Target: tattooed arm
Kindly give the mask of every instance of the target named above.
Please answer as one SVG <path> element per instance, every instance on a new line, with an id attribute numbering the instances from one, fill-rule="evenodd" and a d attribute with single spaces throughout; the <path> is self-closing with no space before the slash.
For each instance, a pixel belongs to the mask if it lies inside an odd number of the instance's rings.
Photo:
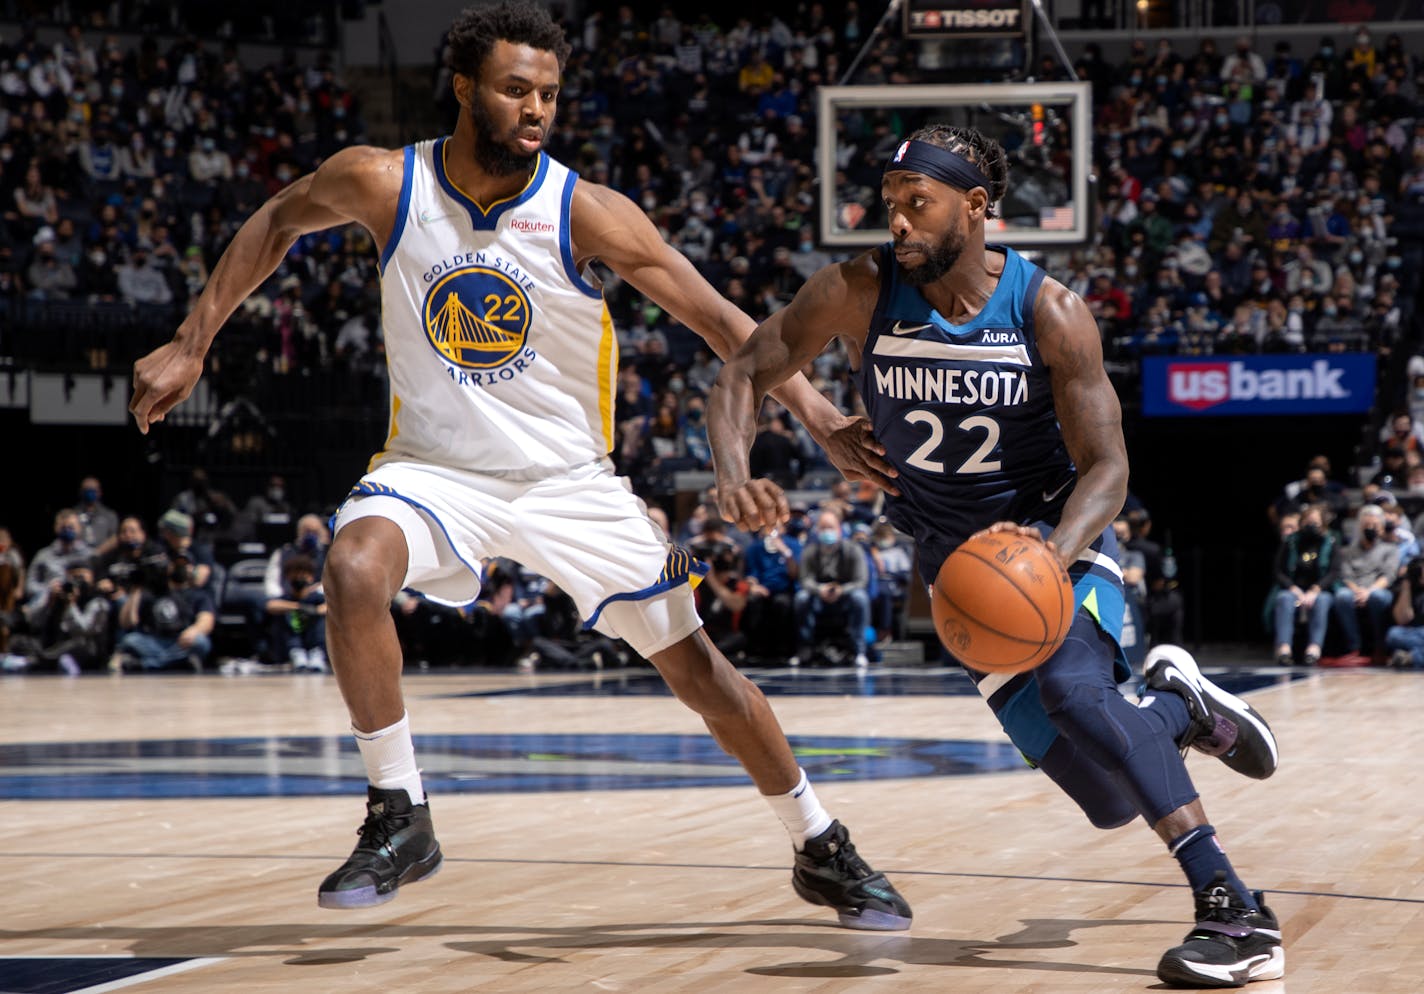
<path id="1" fill-rule="evenodd" d="M 1055 407 L 1065 443 L 1078 471 L 1078 484 L 1065 505 L 1059 525 L 1049 537 L 1065 567 L 1073 562 L 1120 512 L 1127 494 L 1128 464 L 1118 399 L 1104 367 L 1099 329 L 1082 299 L 1057 281 L 1046 279 L 1035 306 L 1038 348 L 1048 366 Z"/>

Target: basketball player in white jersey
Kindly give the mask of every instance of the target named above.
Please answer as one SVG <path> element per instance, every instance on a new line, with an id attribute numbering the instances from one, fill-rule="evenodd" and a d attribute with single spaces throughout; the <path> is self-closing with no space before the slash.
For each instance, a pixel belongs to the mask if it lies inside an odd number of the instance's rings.
<path id="1" fill-rule="evenodd" d="M 525 0 L 509 0 L 461 13 L 451 26 L 449 61 L 461 110 L 454 135 L 400 150 L 348 147 L 270 199 L 241 227 L 173 340 L 136 362 L 131 412 L 144 433 L 193 390 L 213 337 L 237 306 L 272 274 L 299 235 L 353 221 L 369 229 L 381 251 L 382 317 L 391 384 L 389 438 L 339 511 L 323 577 L 328 603 L 329 653 L 369 777 L 367 816 L 351 858 L 322 882 L 317 895 L 322 907 L 355 908 L 390 900 L 398 887 L 438 870 L 441 859 L 414 754 L 401 685 L 402 658 L 388 605 L 407 586 L 440 603 L 462 605 L 475 600 L 481 559 L 505 555 L 549 577 L 574 598 L 586 620 L 650 658 L 678 698 L 701 715 L 720 746 L 739 760 L 790 832 L 795 850 L 794 888 L 805 900 L 834 908 L 848 928 L 904 929 L 912 916 L 906 901 L 857 855 L 844 827 L 820 806 L 762 693 L 719 654 L 701 630 L 689 586 L 706 568 L 671 544 L 609 462 L 618 345 L 589 261 L 598 258 L 729 357 L 755 324 L 713 290 L 629 199 L 581 179 L 540 150 L 553 122 L 567 43 L 545 10 Z M 886 470 L 863 424 L 843 416 L 799 376 L 779 394 L 851 479 Z"/>

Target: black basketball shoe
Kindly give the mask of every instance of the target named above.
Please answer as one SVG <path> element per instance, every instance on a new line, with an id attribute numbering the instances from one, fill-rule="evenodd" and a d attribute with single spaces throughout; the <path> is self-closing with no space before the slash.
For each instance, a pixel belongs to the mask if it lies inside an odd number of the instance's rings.
<path id="1" fill-rule="evenodd" d="M 841 926 L 863 930 L 905 930 L 911 925 L 912 912 L 908 904 L 881 872 L 873 870 L 857 853 L 846 828 L 834 820 L 827 829 L 815 838 L 807 840 L 803 850 L 796 853 L 792 876 L 793 887 L 798 895 L 807 902 L 836 909 Z"/>
<path id="2" fill-rule="evenodd" d="M 1193 722 L 1177 744 L 1184 749 L 1190 747 L 1216 757 L 1236 772 L 1254 779 L 1266 779 L 1274 773 L 1278 764 L 1277 743 L 1265 719 L 1245 701 L 1221 689 L 1202 675 L 1193 658 L 1186 650 L 1174 645 L 1160 645 L 1149 652 L 1144 665 L 1145 686 L 1153 690 L 1176 693 L 1185 701 Z"/>
<path id="3" fill-rule="evenodd" d="M 1286 968 L 1280 928 L 1275 916 L 1265 904 L 1262 891 L 1253 892 L 1260 910 L 1254 911 L 1246 907 L 1235 890 L 1225 883 L 1225 874 L 1218 871 L 1213 883 L 1195 895 L 1197 923 L 1182 944 L 1167 951 L 1158 963 L 1157 976 L 1166 984 L 1194 989 L 1240 987 L 1251 981 L 1281 978 Z"/>
<path id="4" fill-rule="evenodd" d="M 428 802 L 413 806 L 405 789 L 386 790 L 368 786 L 367 817 L 358 831 L 359 841 L 348 860 L 321 883 L 318 893 L 318 906 L 334 909 L 348 909 L 372 906 L 394 899 L 397 887 L 434 874 L 441 867 L 442 855 L 434 834 Z"/>

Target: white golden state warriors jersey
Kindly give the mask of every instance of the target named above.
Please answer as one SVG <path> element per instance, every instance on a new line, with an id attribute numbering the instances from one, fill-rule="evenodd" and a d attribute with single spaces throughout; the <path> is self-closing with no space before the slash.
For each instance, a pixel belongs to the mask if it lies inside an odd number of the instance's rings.
<path id="1" fill-rule="evenodd" d="M 570 206 L 577 174 L 541 151 L 530 183 L 517 195 L 483 207 L 454 185 L 445 167 L 446 138 L 404 148 L 404 176 L 394 229 L 381 254 L 382 318 L 390 381 L 390 427 L 385 445 L 371 465 L 409 459 L 464 469 L 541 477 L 605 457 L 613 445 L 613 400 L 618 358 L 616 339 L 600 290 L 577 272 L 570 245 Z"/>

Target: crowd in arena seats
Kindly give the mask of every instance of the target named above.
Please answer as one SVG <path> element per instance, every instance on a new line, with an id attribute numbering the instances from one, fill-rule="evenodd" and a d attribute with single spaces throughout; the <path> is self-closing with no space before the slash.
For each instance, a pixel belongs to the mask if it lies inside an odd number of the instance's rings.
<path id="1" fill-rule="evenodd" d="M 109 671 L 328 672 L 322 571 L 330 538 L 325 515 L 298 513 L 278 475 L 240 505 L 198 470 L 156 519 L 109 508 L 98 478 L 84 478 L 75 504 L 55 514 L 53 540 L 27 557 L 0 526 L 0 672 Z M 650 509 L 660 526 L 710 567 L 695 596 L 710 636 L 737 661 L 843 663 L 863 668 L 889 641 L 902 636 L 912 560 L 906 541 L 878 517 L 880 497 L 840 481 L 825 492 L 815 512 L 802 500 L 785 526 L 757 536 L 743 535 L 718 518 L 714 491 L 704 492 L 694 514 L 675 526 L 658 506 Z M 408 664 L 583 669 L 628 665 L 634 659 L 626 646 L 583 628 L 573 599 L 546 579 L 507 559 L 482 562 L 479 599 L 464 608 L 445 607 L 403 591 L 392 604 L 393 621 Z"/>
<path id="2" fill-rule="evenodd" d="M 1332 477 L 1330 460 L 1322 454 L 1311 459 L 1302 478 L 1288 482 L 1266 511 L 1278 537 L 1270 588 L 1261 617 L 1280 665 L 1351 667 L 1377 665 L 1424 669 L 1424 577 L 1424 553 L 1417 534 L 1424 525 L 1424 479 L 1412 471 L 1420 465 L 1421 433 L 1410 414 L 1402 411 L 1384 427 L 1384 455 L 1377 471 L 1364 470 L 1360 486 L 1348 486 Z"/>
<path id="3" fill-rule="evenodd" d="M 1089 43 L 1073 69 L 1092 83 L 1099 224 L 1091 248 L 1048 255 L 1044 263 L 1090 303 L 1113 361 L 1149 354 L 1370 349 L 1402 359 L 1416 350 L 1424 164 L 1421 63 L 1394 37 L 1358 28 L 1297 53 L 1287 41 L 1258 52 L 1246 38 L 1220 53 L 1210 37 L 1187 46 L 1136 39 L 1125 61 L 1109 61 Z M 144 343 L 166 339 L 239 224 L 267 197 L 367 131 L 359 105 L 327 51 L 311 48 L 265 65 L 243 64 L 231 29 L 206 23 L 210 5 L 76 4 L 83 12 L 64 33 L 0 29 L 0 356 L 121 369 Z M 869 12 L 810 2 L 791 14 L 721 24 L 711 11 L 686 18 L 670 5 L 645 22 L 626 7 L 598 7 L 567 27 L 574 45 L 548 150 L 586 176 L 627 193 L 719 290 L 758 320 L 784 305 L 814 270 L 838 255 L 821 250 L 815 226 L 813 91 L 841 78 L 870 36 Z M 240 384 L 322 369 L 382 378 L 377 257 L 368 234 L 354 226 L 302 238 L 267 285 L 244 305 L 214 347 L 211 373 L 226 401 Z M 649 500 L 669 506 L 680 474 L 709 469 L 703 406 L 720 361 L 691 333 L 610 273 L 602 274 L 621 344 L 615 461 Z M 805 589 L 767 560 L 764 536 L 751 536 L 700 595 L 709 610 L 724 611 L 733 635 L 758 630 L 769 611 L 778 634 L 804 631 Z M 482 610 L 511 631 L 508 654 L 530 660 L 534 638 L 548 640 L 542 657 L 607 658 L 612 648 L 587 649 L 557 610 L 544 610 L 542 582 L 506 563 Z M 790 488 L 834 475 L 801 426 L 772 401 L 760 418 L 753 465 Z M 836 156 L 870 201 L 891 134 L 889 118 L 866 113 L 843 130 Z M 861 58 L 854 82 L 931 82 L 891 29 Z M 433 656 L 462 619 L 417 602 L 397 605 L 403 636 Z M 828 352 L 805 370 L 821 393 L 847 411 L 855 404 L 845 358 Z M 876 523 L 842 514 L 842 539 L 884 552 L 899 546 Z M 1424 357 L 1384 403 L 1424 415 Z M 1410 488 L 1410 449 L 1381 439 L 1381 475 Z M 1180 598 L 1149 596 L 1152 626 L 1180 627 Z M 121 41 L 110 12 L 156 19 L 134 44 Z M 893 628 L 893 613 L 868 593 L 871 639 Z M 874 650 L 863 631 L 846 639 L 847 659 Z M 799 634 L 778 649 L 783 656 L 814 652 Z M 1046 58 L 1034 78 L 1063 78 L 1067 69 Z M 436 70 L 436 101 L 449 109 L 448 78 Z M 782 535 L 778 554 L 789 561 L 792 542 L 816 531 Z M 201 547 L 201 515 L 185 514 Z M 303 594 L 293 586 L 281 599 L 302 606 Z M 315 636 L 301 633 L 308 667 Z M 211 636 L 223 637 L 220 602 Z M 1046 167 L 1066 169 L 1060 153 Z"/>

